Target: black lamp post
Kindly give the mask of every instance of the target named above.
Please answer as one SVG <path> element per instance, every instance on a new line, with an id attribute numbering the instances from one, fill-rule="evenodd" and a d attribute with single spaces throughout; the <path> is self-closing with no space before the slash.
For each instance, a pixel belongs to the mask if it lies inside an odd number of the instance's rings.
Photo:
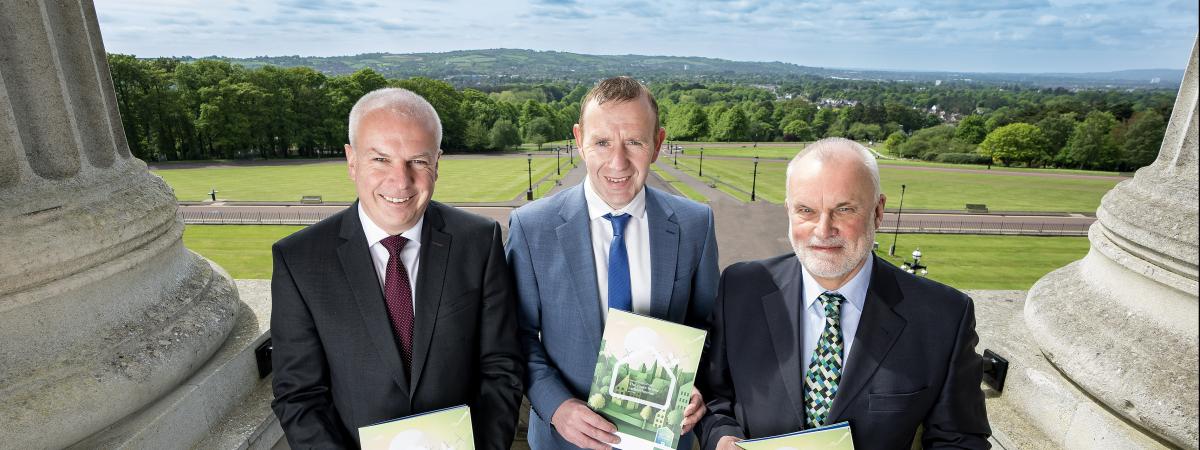
<path id="1" fill-rule="evenodd" d="M 902 184 L 902 191 L 900 199 L 900 203 L 895 224 L 894 237 L 893 243 L 889 251 L 889 255 L 895 256 L 896 242 L 898 238 L 898 234 L 899 230 L 900 220 L 902 213 L 904 194 L 906 189 L 906 185 Z"/>
<path id="2" fill-rule="evenodd" d="M 926 276 L 928 272 L 927 266 L 921 264 L 920 260 L 922 256 L 922 252 L 918 249 L 912 252 L 913 261 L 911 263 L 906 261 L 902 264 L 901 269 L 911 274 Z"/>
<path id="3" fill-rule="evenodd" d="M 755 155 L 753 162 L 754 166 L 752 178 L 752 185 L 751 200 L 752 202 L 756 200 L 756 183 L 757 169 L 759 162 L 759 157 Z"/>
<path id="4" fill-rule="evenodd" d="M 556 175 L 561 176 L 561 169 L 560 158 L 561 148 L 559 147 L 555 147 L 556 155 Z"/>
<path id="5" fill-rule="evenodd" d="M 527 193 L 527 200 L 531 201 L 533 200 L 532 175 L 532 153 L 527 153 L 527 168 L 529 187 Z"/>
<path id="6" fill-rule="evenodd" d="M 699 167 L 698 176 L 703 176 L 703 159 L 704 151 L 703 153 L 704 148 L 702 146 L 700 149 L 700 154 Z"/>
<path id="7" fill-rule="evenodd" d="M 678 154 L 679 152 L 675 150 L 672 150 L 672 153 L 674 162 L 674 166 L 677 170 L 678 166 Z"/>

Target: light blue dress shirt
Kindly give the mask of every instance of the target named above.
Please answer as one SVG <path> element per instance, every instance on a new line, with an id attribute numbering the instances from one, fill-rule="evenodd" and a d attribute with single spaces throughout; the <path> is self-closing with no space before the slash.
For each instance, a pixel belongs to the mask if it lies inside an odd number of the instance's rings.
<path id="1" fill-rule="evenodd" d="M 803 289 L 801 296 L 804 307 L 802 316 L 803 322 L 802 332 L 803 370 L 807 370 L 820 336 L 824 329 L 825 317 L 824 310 L 817 300 L 820 295 L 826 292 L 835 292 L 843 296 L 847 301 L 842 304 L 841 313 L 841 325 L 844 341 L 843 374 L 852 350 L 858 325 L 861 318 L 872 273 L 874 256 L 870 254 L 860 271 L 849 281 L 838 289 L 827 291 L 819 285 L 807 269 L 802 267 Z"/>

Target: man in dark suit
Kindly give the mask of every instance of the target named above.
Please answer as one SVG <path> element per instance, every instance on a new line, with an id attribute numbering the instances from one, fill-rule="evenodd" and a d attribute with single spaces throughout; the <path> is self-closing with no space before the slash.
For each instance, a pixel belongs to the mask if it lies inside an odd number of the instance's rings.
<path id="1" fill-rule="evenodd" d="M 359 426 L 461 404 L 470 405 L 476 449 L 509 449 L 515 432 L 524 363 L 516 336 L 515 296 L 504 255 L 500 228 L 496 222 L 431 201 L 440 153 L 441 127 L 436 111 L 422 97 L 402 89 L 380 89 L 359 99 L 350 115 L 350 144 L 345 147 L 349 171 L 359 198 L 352 207 L 279 241 L 273 248 L 272 317 L 274 410 L 292 448 L 357 448 Z"/>
<path id="2" fill-rule="evenodd" d="M 878 170 L 873 156 L 860 143 L 834 137 L 807 146 L 788 166 L 786 202 L 790 238 L 795 254 L 736 264 L 722 274 L 705 357 L 698 382 L 708 401 L 708 412 L 697 427 L 704 449 L 732 449 L 739 439 L 767 437 L 849 420 L 857 449 L 908 449 L 922 426 L 921 442 L 925 448 L 988 448 L 989 427 L 981 389 L 982 361 L 974 349 L 977 342 L 972 300 L 957 290 L 910 274 L 873 255 L 874 232 L 881 224 L 886 197 L 880 192 Z"/>

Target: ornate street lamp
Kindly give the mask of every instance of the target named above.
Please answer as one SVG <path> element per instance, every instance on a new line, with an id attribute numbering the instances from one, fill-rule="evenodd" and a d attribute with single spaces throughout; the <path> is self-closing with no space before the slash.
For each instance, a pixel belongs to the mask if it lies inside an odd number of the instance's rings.
<path id="1" fill-rule="evenodd" d="M 922 256 L 922 252 L 918 249 L 912 252 L 913 261 L 911 262 L 905 261 L 900 268 L 911 274 L 922 276 L 926 276 L 928 272 L 927 266 L 921 264 L 920 260 Z"/>
<path id="2" fill-rule="evenodd" d="M 533 198 L 532 177 L 532 153 L 527 153 L 527 165 L 528 181 L 527 200 L 532 202 Z"/>
<path id="3" fill-rule="evenodd" d="M 753 162 L 753 166 L 752 185 L 751 200 L 752 202 L 756 200 L 756 185 L 757 169 L 759 162 L 759 157 L 755 155 Z"/>

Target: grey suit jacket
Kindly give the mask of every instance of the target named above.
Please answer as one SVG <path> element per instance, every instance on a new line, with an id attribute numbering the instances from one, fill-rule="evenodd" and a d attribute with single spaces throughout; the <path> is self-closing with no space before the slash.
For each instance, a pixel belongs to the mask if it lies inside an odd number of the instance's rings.
<path id="1" fill-rule="evenodd" d="M 471 407 L 476 449 L 508 450 L 515 432 L 524 364 L 516 338 L 515 300 L 509 271 L 503 257 L 500 227 L 493 221 L 432 201 L 426 211 L 419 256 L 421 263 L 415 288 L 416 311 L 411 372 L 405 371 L 355 204 L 348 209 L 279 241 L 273 246 L 272 317 L 274 410 L 292 448 L 357 448 L 359 426 L 465 403 Z"/>
<path id="2" fill-rule="evenodd" d="M 582 183 L 550 197 L 533 202 L 511 213 L 506 254 L 515 278 L 519 300 L 518 322 L 521 345 L 527 357 L 527 395 L 532 405 L 529 423 L 529 443 L 534 449 L 574 448 L 553 430 L 548 422 L 560 404 L 570 398 L 585 398 L 591 385 L 602 334 L 602 318 L 597 278 L 589 227 L 589 219 Z M 717 252 L 713 215 L 707 206 L 646 187 L 646 205 L 650 231 L 652 316 L 705 329 L 718 282 Z"/>
<path id="3" fill-rule="evenodd" d="M 919 426 L 923 426 L 923 448 L 988 448 L 989 427 L 981 389 L 982 361 L 974 349 L 977 342 L 972 300 L 957 290 L 903 271 L 876 257 L 864 309 L 827 424 L 850 421 L 856 449 L 909 449 Z M 703 449 L 713 449 L 721 437 L 761 438 L 801 430 L 805 419 L 803 380 L 808 355 L 800 355 L 801 318 L 793 316 L 802 291 L 801 265 L 793 254 L 733 265 L 723 273 L 710 329 L 708 348 L 696 381 L 706 397 L 708 412 L 697 427 Z"/>

